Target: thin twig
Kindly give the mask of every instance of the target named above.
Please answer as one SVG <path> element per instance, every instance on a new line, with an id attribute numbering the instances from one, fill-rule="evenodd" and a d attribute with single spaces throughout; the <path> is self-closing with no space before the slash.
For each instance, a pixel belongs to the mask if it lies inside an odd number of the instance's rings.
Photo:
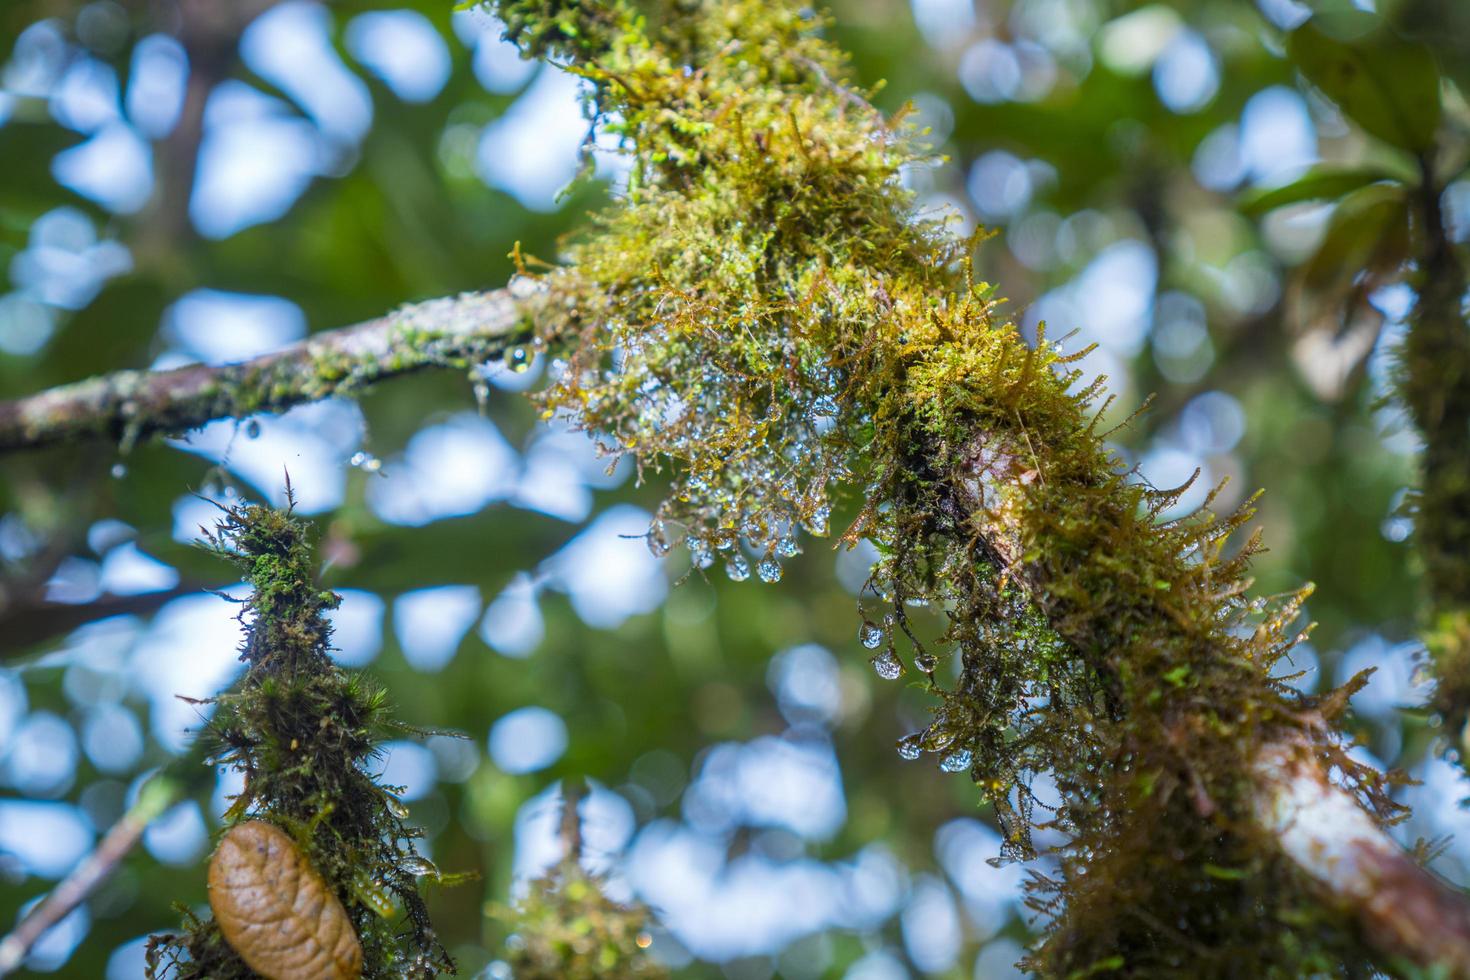
<path id="1" fill-rule="evenodd" d="M 562 784 L 562 805 L 558 833 L 565 850 L 564 859 L 573 863 L 579 862 L 582 856 L 584 844 L 582 819 L 578 811 L 580 805 L 588 794 L 588 787 L 585 779 L 578 777 L 567 777 Z"/>
<path id="2" fill-rule="evenodd" d="M 44 934 L 85 901 L 113 872 L 138 842 L 147 826 L 182 796 L 187 783 L 160 773 L 143 786 L 136 802 L 109 830 L 93 852 L 84 859 L 39 903 L 28 912 L 11 933 L 0 940 L 0 977 L 6 976 L 20 967 L 31 950 Z"/>

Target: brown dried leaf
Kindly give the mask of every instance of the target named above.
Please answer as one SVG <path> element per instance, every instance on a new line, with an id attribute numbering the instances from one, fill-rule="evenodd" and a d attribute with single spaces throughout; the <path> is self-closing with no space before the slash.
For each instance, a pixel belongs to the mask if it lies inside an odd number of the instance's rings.
<path id="1" fill-rule="evenodd" d="M 286 833 L 265 821 L 250 821 L 234 826 L 222 839 L 210 863 L 208 875 L 209 901 L 225 938 L 250 968 L 269 980 L 358 980 L 362 970 L 362 949 L 345 908 Z"/>

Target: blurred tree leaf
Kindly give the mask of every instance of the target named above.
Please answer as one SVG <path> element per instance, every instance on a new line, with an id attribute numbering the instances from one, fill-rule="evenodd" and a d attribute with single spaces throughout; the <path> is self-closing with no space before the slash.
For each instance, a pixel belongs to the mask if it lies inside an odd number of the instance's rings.
<path id="1" fill-rule="evenodd" d="M 1364 278 L 1383 279 L 1393 275 L 1407 259 L 1411 245 L 1407 188 L 1401 184 L 1375 184 L 1353 192 L 1344 198 L 1332 217 L 1322 243 L 1302 269 L 1302 284 L 1311 291 L 1333 291 L 1342 284 Z"/>
<path id="2" fill-rule="evenodd" d="M 1380 33 L 1349 42 L 1334 39 L 1309 21 L 1288 36 L 1287 54 L 1309 80 L 1317 86 L 1370 135 L 1417 154 L 1431 149 L 1441 116 L 1439 75 L 1429 46 Z"/>
<path id="3" fill-rule="evenodd" d="M 1283 206 L 1314 200 L 1336 200 L 1351 192 L 1376 183 L 1403 180 L 1402 176 L 1380 167 L 1344 168 L 1322 167 L 1311 170 L 1296 180 L 1278 187 L 1250 190 L 1239 197 L 1238 206 L 1242 212 L 1251 217 L 1258 217 Z"/>

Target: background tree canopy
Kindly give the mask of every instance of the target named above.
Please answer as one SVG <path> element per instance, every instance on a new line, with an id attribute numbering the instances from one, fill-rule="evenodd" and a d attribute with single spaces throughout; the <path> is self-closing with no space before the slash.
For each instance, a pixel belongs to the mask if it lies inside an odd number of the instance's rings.
<path id="1" fill-rule="evenodd" d="M 616 897 L 637 896 L 657 912 L 651 948 L 681 975 L 744 978 L 1006 976 L 1033 935 L 1020 893 L 1028 864 L 989 865 L 1003 840 L 969 780 L 895 753 L 895 740 L 926 725 L 934 702 L 922 684 L 884 682 L 870 667 L 853 608 L 876 552 L 805 538 L 776 583 L 691 572 L 688 552 L 655 558 L 643 537 L 664 489 L 598 457 L 585 436 L 542 421 L 520 393 L 544 381 L 545 358 L 515 359 L 484 373 L 423 372 L 285 413 L 213 422 L 182 437 L 5 454 L 0 495 L 0 922 L 7 924 L 76 864 L 205 720 L 199 705 L 238 674 L 236 609 L 204 590 L 245 595 L 229 567 L 194 546 L 224 500 L 284 500 L 285 471 L 318 531 L 323 585 L 339 592 L 335 655 L 388 688 L 396 717 L 443 733 L 392 741 L 380 762 L 438 868 L 480 878 L 427 892 L 434 923 L 465 975 L 504 976 L 505 905 L 557 857 L 562 779 L 586 777 L 583 846 Z M 1186 514 L 1225 476 L 1219 511 L 1266 487 L 1256 518 L 1270 549 L 1253 564 L 1260 595 L 1317 583 L 1307 611 L 1320 628 L 1292 653 L 1293 685 L 1319 692 L 1376 667 L 1349 720 L 1364 759 L 1420 779 L 1397 794 L 1416 809 L 1401 839 L 1452 835 L 1433 867 L 1457 882 L 1470 875 L 1461 775 L 1425 702 L 1409 490 L 1421 441 L 1390 391 L 1413 297 L 1405 272 L 1422 244 L 1405 214 L 1428 149 L 1451 243 L 1470 240 L 1470 179 L 1464 179 L 1470 10 L 1448 0 L 1390 2 L 1014 0 L 835 3 L 831 32 L 886 113 L 911 102 L 937 154 L 905 174 L 925 209 L 995 231 L 974 258 L 1032 337 L 1038 322 L 1098 347 L 1078 366 L 1107 376 L 1119 422 L 1150 392 L 1153 409 L 1112 438 L 1142 480 L 1167 488 L 1203 473 L 1165 517 Z M 0 397 L 16 397 L 103 371 L 237 361 L 413 301 L 501 285 L 516 271 L 511 246 L 543 259 L 627 178 L 615 140 L 589 137 L 575 76 L 519 57 L 491 14 L 434 3 L 13 0 L 0 14 Z M 169 809 L 97 895 L 36 945 L 25 969 L 121 980 L 143 974 L 143 938 L 204 901 L 203 860 L 237 783 L 224 773 Z"/>

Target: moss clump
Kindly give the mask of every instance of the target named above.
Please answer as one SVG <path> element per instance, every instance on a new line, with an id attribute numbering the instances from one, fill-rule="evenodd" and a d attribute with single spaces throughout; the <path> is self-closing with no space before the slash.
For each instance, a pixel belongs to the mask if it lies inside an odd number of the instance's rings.
<path id="1" fill-rule="evenodd" d="M 567 353 L 541 403 L 585 426 L 610 454 L 634 454 L 643 471 L 668 469 L 671 489 L 647 536 L 657 554 L 683 539 L 701 568 L 723 559 L 734 578 L 748 574 L 742 544 L 771 563 L 794 551 L 798 532 L 826 535 L 834 493 L 860 492 L 864 505 L 843 541 L 868 537 L 881 548 L 862 634 L 883 677 L 899 676 L 907 654 L 938 698 L 935 723 L 899 743 L 906 758 L 932 753 L 948 771 L 967 771 L 1002 819 L 1008 858 L 1031 855 L 1030 831 L 1038 818 L 1066 833 L 1057 880 L 1039 880 L 1031 900 L 1053 923 L 1030 965 L 1045 975 L 1248 976 L 1362 975 L 1372 961 L 1345 918 L 1327 908 L 1254 823 L 1252 760 L 1278 739 L 1304 744 L 1384 821 L 1397 816 L 1381 777 L 1351 760 L 1331 723 L 1348 692 L 1311 700 L 1271 676 L 1291 644 L 1304 592 L 1267 603 L 1245 598 L 1253 539 L 1228 556 L 1227 541 L 1250 515 L 1163 520 L 1187 487 L 1159 490 L 1131 482 L 1097 430 L 1099 380 L 1084 386 L 1070 354 L 1043 335 L 1029 344 L 967 264 L 972 245 L 916 213 L 901 176 L 928 152 L 901 119 L 884 119 L 844 80 L 844 66 L 818 18 L 788 2 L 712 1 L 663 5 L 652 28 L 613 2 L 622 31 L 576 61 L 610 130 L 624 135 L 634 165 L 625 200 L 567 252 L 567 268 L 551 275 L 541 340 Z M 906 613 L 919 602 L 942 608 L 952 625 L 941 637 L 919 637 Z M 1043 772 L 1055 779 L 1061 805 L 1039 812 L 1030 781 Z M 960 658 L 959 683 L 946 688 L 936 670 L 940 654 Z"/>
<path id="2" fill-rule="evenodd" d="M 653 913 L 639 902 L 620 903 L 607 897 L 604 878 L 590 873 L 582 866 L 582 824 L 578 809 L 588 790 L 585 780 L 570 779 L 563 782 L 559 836 L 564 849 L 564 858 L 529 885 L 528 893 L 511 908 L 497 907 L 490 913 L 507 925 L 506 958 L 516 980 L 666 980 L 669 971 L 646 952 L 653 942 L 647 930 Z"/>
<path id="3" fill-rule="evenodd" d="M 651 941 L 646 929 L 652 914 L 642 904 L 624 904 L 609 899 L 604 890 L 604 882 L 587 872 L 575 858 L 568 858 L 531 883 L 528 894 L 511 909 L 502 909 L 496 914 L 510 927 L 506 957 L 516 980 L 662 980 L 669 972 L 644 951 Z"/>
<path id="4" fill-rule="evenodd" d="M 240 658 L 249 666 L 237 690 L 212 700 L 217 710 L 205 736 L 216 744 L 211 764 L 231 766 L 244 775 L 246 787 L 225 816 L 228 826 L 249 819 L 266 819 L 290 833 L 347 909 L 363 948 L 365 978 L 429 978 L 454 966 L 435 936 L 415 879 L 426 865 L 413 849 L 420 832 L 403 822 L 408 812 L 389 787 L 379 785 L 367 771 L 385 734 L 406 731 L 388 717 L 384 692 L 334 664 L 328 655 L 332 628 L 325 614 L 339 604 L 338 596 L 317 586 L 307 525 L 284 511 L 251 504 L 226 508 L 209 542 L 219 555 L 241 567 L 252 590 L 239 615 L 247 631 Z M 187 913 L 181 934 L 156 937 L 149 944 L 149 975 L 181 980 L 228 980 L 255 976 L 224 940 L 215 923 Z M 395 921 L 394 897 L 406 921 Z"/>

